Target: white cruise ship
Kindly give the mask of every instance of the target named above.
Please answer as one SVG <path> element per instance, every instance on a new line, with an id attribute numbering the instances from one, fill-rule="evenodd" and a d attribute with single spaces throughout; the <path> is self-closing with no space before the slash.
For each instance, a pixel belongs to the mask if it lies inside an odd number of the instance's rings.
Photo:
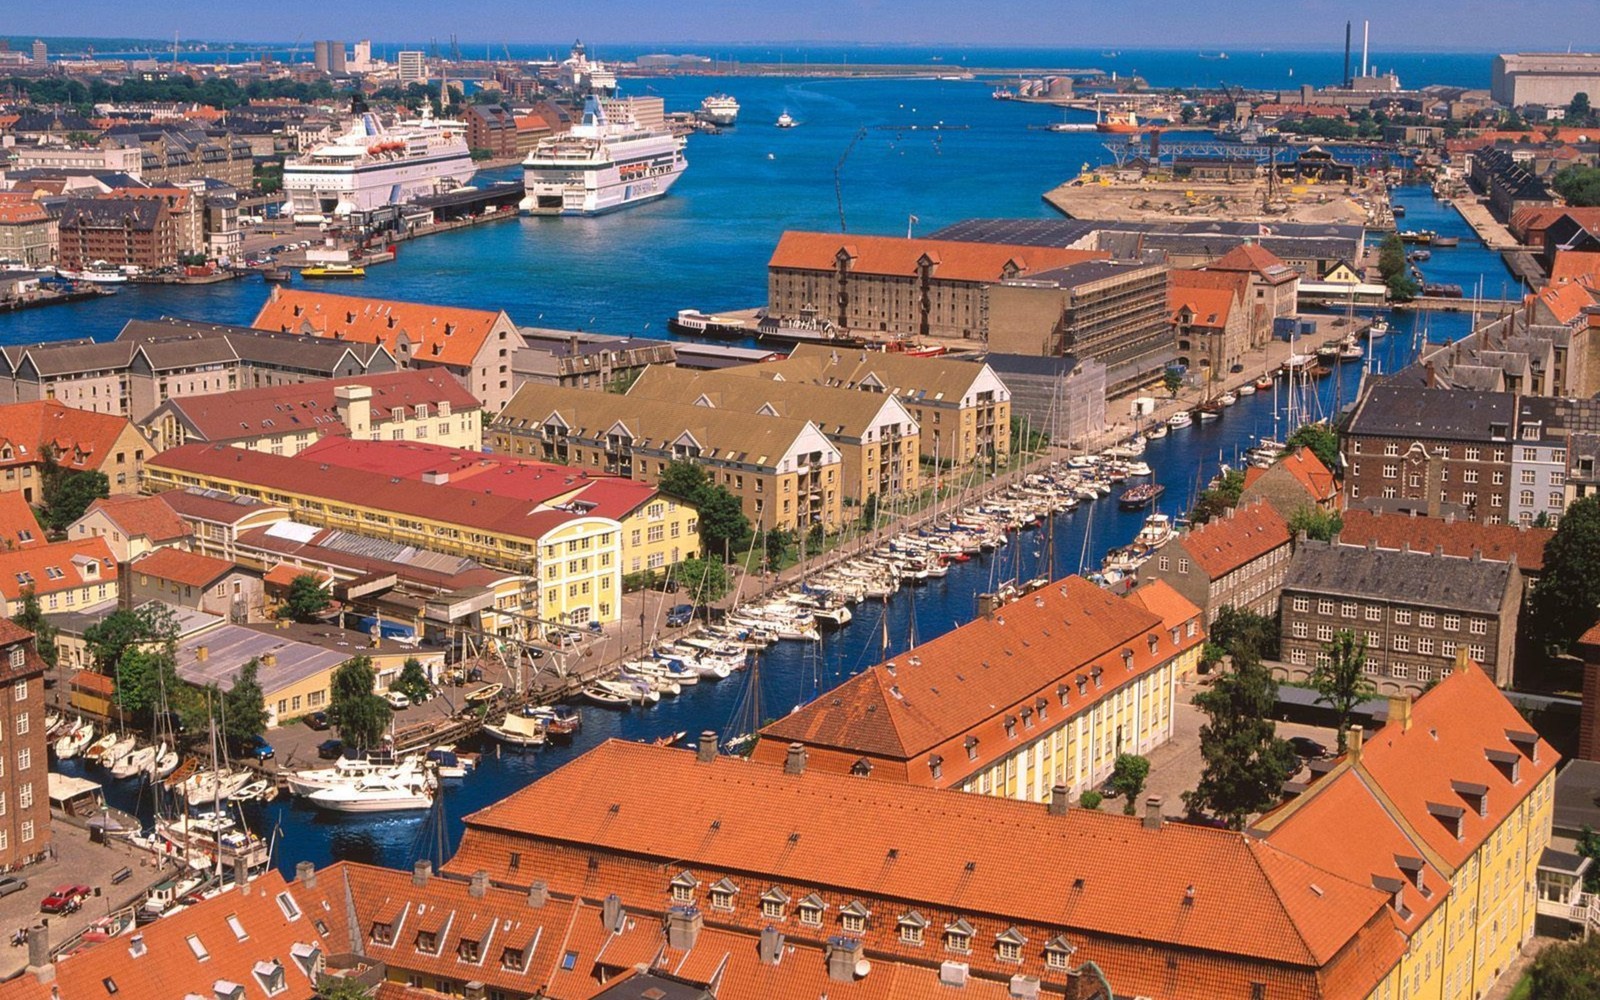
<path id="1" fill-rule="evenodd" d="M 646 129 L 630 119 L 622 122 L 609 120 L 599 101 L 592 96 L 586 101 L 581 121 L 566 133 L 541 140 L 523 163 L 526 196 L 520 206 L 525 213 L 556 215 L 597 215 L 664 196 L 686 168 L 683 139 L 664 129 Z"/>
<path id="2" fill-rule="evenodd" d="M 740 108 L 739 102 L 731 96 L 721 93 L 705 97 L 701 103 L 699 115 L 701 119 L 717 126 L 731 126 L 735 124 Z"/>
<path id="3" fill-rule="evenodd" d="M 421 119 L 401 121 L 389 130 L 370 112 L 362 113 L 344 135 L 285 162 L 283 183 L 295 221 L 311 222 L 405 202 L 467 184 L 475 171 L 462 122 L 432 118 L 426 108 Z"/>

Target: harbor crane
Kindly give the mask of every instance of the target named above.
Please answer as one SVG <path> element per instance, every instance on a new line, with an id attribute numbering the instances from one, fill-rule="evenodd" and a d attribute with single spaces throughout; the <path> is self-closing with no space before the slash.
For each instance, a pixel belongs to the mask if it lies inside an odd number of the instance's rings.
<path id="1" fill-rule="evenodd" d="M 867 131 L 865 127 L 860 127 L 848 143 L 834 169 L 834 183 L 841 228 L 841 232 L 847 232 L 846 220 L 842 192 L 842 170 L 848 157 L 856 144 L 865 136 Z"/>

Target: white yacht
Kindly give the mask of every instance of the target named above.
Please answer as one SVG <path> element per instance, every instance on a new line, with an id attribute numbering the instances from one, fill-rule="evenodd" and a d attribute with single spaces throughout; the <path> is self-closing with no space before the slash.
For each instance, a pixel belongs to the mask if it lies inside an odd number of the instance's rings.
<path id="1" fill-rule="evenodd" d="M 630 118 L 624 121 L 612 121 L 598 99 L 587 98 L 581 120 L 566 133 L 542 139 L 523 163 L 526 194 L 519 208 L 525 213 L 544 215 L 596 215 L 663 197 L 686 168 L 683 139 L 666 129 L 648 129 Z"/>
<path id="2" fill-rule="evenodd" d="M 1177 429 L 1189 426 L 1194 422 L 1189 412 L 1181 410 L 1169 417 L 1167 423 L 1170 429 Z"/>
<path id="3" fill-rule="evenodd" d="M 297 797 L 305 797 L 324 789 L 352 783 L 379 772 L 380 768 L 368 761 L 341 758 L 330 767 L 287 772 L 283 774 L 288 790 Z"/>
<path id="4" fill-rule="evenodd" d="M 316 791 L 305 797 L 308 801 L 320 808 L 343 813 L 363 813 L 426 810 L 433 802 L 433 782 L 425 772 L 413 769 L 403 769 L 394 773 L 376 773 L 359 779 L 353 783 L 336 785 Z"/>
<path id="5" fill-rule="evenodd" d="M 264 840 L 244 828 L 231 816 L 224 812 L 206 811 L 193 814 L 185 813 L 172 818 L 158 817 L 154 823 L 157 836 L 193 862 L 205 858 L 221 862 L 224 868 L 230 868 L 238 860 L 243 860 L 251 871 L 264 866 L 268 859 L 268 846 Z"/>
<path id="6" fill-rule="evenodd" d="M 706 97 L 701 103 L 698 117 L 711 124 L 725 127 L 734 125 L 741 107 L 736 99 L 726 94 L 719 93 Z"/>
<path id="7" fill-rule="evenodd" d="M 798 124 L 792 116 L 785 110 L 780 115 L 775 124 L 779 128 L 794 128 Z"/>
<path id="8" fill-rule="evenodd" d="M 466 185 L 476 170 L 468 147 L 466 126 L 463 122 L 433 118 L 426 106 L 421 118 L 401 121 L 389 129 L 371 112 L 363 112 L 344 135 L 285 161 L 282 184 L 296 222 L 315 222 L 397 204 Z"/>

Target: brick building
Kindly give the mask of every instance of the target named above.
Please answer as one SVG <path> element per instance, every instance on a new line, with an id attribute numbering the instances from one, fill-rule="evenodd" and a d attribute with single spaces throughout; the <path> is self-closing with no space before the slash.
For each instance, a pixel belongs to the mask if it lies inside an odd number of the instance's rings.
<path id="1" fill-rule="evenodd" d="M 1203 611 L 1203 622 L 1209 626 L 1225 606 L 1271 617 L 1277 611 L 1279 594 L 1291 556 L 1292 539 L 1284 518 L 1273 506 L 1259 500 L 1253 503 L 1242 502 L 1224 515 L 1188 531 L 1163 547 L 1140 569 L 1138 585 L 1141 589 L 1161 580 Z"/>
<path id="2" fill-rule="evenodd" d="M 1250 348 L 1250 322 L 1245 300 L 1248 278 L 1241 274 L 1200 270 L 1174 270 L 1168 276 L 1167 307 L 1177 364 L 1199 371 L 1203 377 L 1221 377 L 1232 365 L 1240 363 Z"/>
<path id="3" fill-rule="evenodd" d="M 177 223 L 163 202 L 156 200 L 70 198 L 65 204 L 59 222 L 59 259 L 62 267 L 76 271 L 101 260 L 115 266 L 131 266 L 150 271 L 175 266 L 180 249 Z"/>
<path id="4" fill-rule="evenodd" d="M 1252 466 L 1245 470 L 1245 485 L 1241 497 L 1242 501 L 1263 500 L 1273 505 L 1285 521 L 1303 509 L 1315 508 L 1330 512 L 1339 509 L 1341 496 L 1339 485 L 1334 476 L 1309 448 L 1296 448 L 1266 468 Z"/>
<path id="5" fill-rule="evenodd" d="M 486 150 L 496 158 L 515 157 L 518 153 L 518 129 L 516 117 L 506 108 L 497 104 L 473 104 L 467 109 L 466 116 L 468 146 L 476 150 Z"/>
<path id="6" fill-rule="evenodd" d="M 1111 368 L 1127 367 L 1127 374 L 1114 377 L 1117 382 L 1156 370 L 1169 361 L 1171 347 L 1165 312 L 1166 266 L 1161 263 L 1091 260 L 1000 281 L 988 289 L 988 347 L 992 351 L 1049 357 L 1067 355 L 1098 361 Z"/>
<path id="7" fill-rule="evenodd" d="M 1344 545 L 1336 538 L 1333 542 L 1301 541 L 1297 546 L 1281 590 L 1281 662 L 1290 679 L 1304 680 L 1313 668 L 1328 657 L 1326 646 L 1339 631 L 1347 630 L 1366 643 L 1366 674 L 1381 693 L 1420 694 L 1434 681 L 1449 675 L 1461 654 L 1479 664 L 1501 686 L 1510 686 L 1522 588 L 1521 577 L 1514 558 L 1504 562 L 1485 559 L 1478 552 L 1468 557 Z"/>
<path id="8" fill-rule="evenodd" d="M 0 260 L 9 260 L 32 266 L 48 265 L 55 262 L 58 252 L 59 234 L 57 217 L 38 202 L 25 196 L 13 195 L 0 195 Z"/>
<path id="9" fill-rule="evenodd" d="M 42 858 L 51 845 L 46 730 L 45 663 L 36 650 L 33 634 L 4 619 L 0 621 L 0 717 L 9 731 L 0 751 L 6 765 L 0 779 L 0 801 L 9 805 L 0 816 L 0 870 L 10 871 Z"/>

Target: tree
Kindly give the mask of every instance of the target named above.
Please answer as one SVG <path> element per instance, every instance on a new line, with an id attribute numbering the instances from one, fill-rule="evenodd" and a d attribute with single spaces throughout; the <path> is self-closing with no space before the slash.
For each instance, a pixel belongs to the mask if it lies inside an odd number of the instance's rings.
<path id="1" fill-rule="evenodd" d="M 862 505 L 862 512 L 860 518 L 861 523 L 869 528 L 875 527 L 876 518 L 880 507 L 878 493 L 874 491 L 868 494 Z"/>
<path id="2" fill-rule="evenodd" d="M 42 522 L 48 530 L 58 533 L 64 532 L 68 526 L 82 516 L 95 499 L 109 497 L 109 481 L 104 473 L 93 470 L 72 470 L 61 467 L 53 459 L 46 462 L 43 470 L 41 490 Z"/>
<path id="3" fill-rule="evenodd" d="M 1229 509 L 1237 505 L 1244 487 L 1244 473 L 1240 470 L 1228 470 L 1222 474 L 1216 482 L 1201 493 L 1197 498 L 1190 516 L 1193 524 L 1200 525 L 1222 515 Z"/>
<path id="4" fill-rule="evenodd" d="M 152 603 L 133 611 L 119 610 L 84 630 L 84 641 L 87 650 L 100 672 L 115 677 L 130 652 L 148 645 L 159 647 L 170 657 L 174 654 L 178 631 L 175 616 L 165 605 Z"/>
<path id="5" fill-rule="evenodd" d="M 330 604 L 330 594 L 312 574 L 301 574 L 292 580 L 283 605 L 278 610 L 278 617 L 306 623 L 315 621 L 317 616 Z"/>
<path id="6" fill-rule="evenodd" d="M 223 695 L 222 732 L 229 745 L 236 750 L 243 748 L 255 737 L 265 730 L 268 716 L 265 705 L 263 691 L 258 680 L 259 662 L 253 657 L 239 670 L 230 689 Z"/>
<path id="7" fill-rule="evenodd" d="M 337 668 L 331 679 L 329 718 L 346 744 L 364 749 L 378 745 L 391 718 L 391 709 L 385 700 L 374 692 L 375 676 L 370 657 L 360 654 Z"/>
<path id="8" fill-rule="evenodd" d="M 131 716 L 144 721 L 153 721 L 162 709 L 162 698 L 165 693 L 177 690 L 179 685 L 172 656 L 166 650 L 137 647 L 125 652 L 115 673 L 115 702 L 119 709 Z"/>
<path id="9" fill-rule="evenodd" d="M 806 552 L 808 556 L 816 556 L 822 552 L 826 543 L 826 533 L 822 524 L 813 524 L 806 537 Z"/>
<path id="10" fill-rule="evenodd" d="M 1171 397 L 1175 398 L 1179 390 L 1182 386 L 1184 377 L 1182 372 L 1174 368 L 1169 368 L 1164 371 L 1162 378 L 1162 384 Z"/>
<path id="11" fill-rule="evenodd" d="M 1593 862 L 1584 875 L 1584 891 L 1592 893 L 1600 890 L 1600 835 L 1586 823 L 1581 829 L 1580 835 L 1575 844 L 1575 853 L 1581 857 L 1590 858 Z"/>
<path id="12" fill-rule="evenodd" d="M 1306 504 L 1297 509 L 1289 518 L 1287 526 L 1291 535 L 1296 536 L 1303 531 L 1308 538 L 1320 541 L 1327 541 L 1342 531 L 1342 516 L 1336 511 L 1328 511 L 1311 504 Z"/>
<path id="13" fill-rule="evenodd" d="M 1551 187 L 1565 199 L 1570 206 L 1579 207 L 1591 207 L 1600 206 L 1600 168 L 1576 165 L 1559 170 L 1551 180 Z"/>
<path id="14" fill-rule="evenodd" d="M 315 988 L 316 1000 L 371 1000 L 373 989 L 362 984 L 357 980 L 343 976 L 323 974 L 318 978 Z"/>
<path id="15" fill-rule="evenodd" d="M 1237 660 L 1259 660 L 1278 656 L 1279 631 L 1276 619 L 1247 610 L 1225 605 L 1218 610 L 1217 618 L 1208 630 L 1209 641 Z"/>
<path id="16" fill-rule="evenodd" d="M 1530 636 L 1545 649 L 1554 652 L 1564 652 L 1573 641 L 1600 618 L 1600 497 L 1592 495 L 1577 500 L 1570 505 L 1545 550 L 1543 572 L 1535 587 L 1527 620 Z"/>
<path id="17" fill-rule="evenodd" d="M 1233 829 L 1241 829 L 1249 816 L 1263 811 L 1277 802 L 1282 783 L 1298 768 L 1298 761 L 1288 741 L 1278 738 L 1270 714 L 1276 702 L 1277 684 L 1258 660 L 1247 658 L 1235 661 L 1234 670 L 1220 677 L 1210 690 L 1197 694 L 1193 701 L 1209 719 L 1200 729 L 1200 744 L 1204 768 L 1197 788 L 1183 797 L 1190 810 L 1203 810 L 1225 820 Z"/>
<path id="18" fill-rule="evenodd" d="M 391 686 L 391 690 L 398 691 L 414 702 L 422 702 L 428 698 L 432 690 L 422 663 L 414 657 L 410 657 L 404 663 L 397 679 Z"/>
<path id="19" fill-rule="evenodd" d="M 1136 811 L 1138 797 L 1142 792 L 1150 770 L 1150 761 L 1141 755 L 1123 753 L 1116 757 L 1109 785 L 1124 798 L 1123 812 L 1127 815 L 1133 815 Z"/>
<path id="20" fill-rule="evenodd" d="M 1092 810 L 1098 809 L 1103 800 L 1103 795 L 1098 791 L 1091 789 L 1083 792 L 1080 796 L 1079 803 L 1082 808 Z"/>
<path id="21" fill-rule="evenodd" d="M 1589 124 L 1594 119 L 1594 111 L 1590 103 L 1589 95 L 1584 91 L 1575 93 L 1566 110 L 1566 119 L 1570 124 L 1579 125 Z"/>
<path id="22" fill-rule="evenodd" d="M 743 510 L 742 501 L 722 485 L 709 485 L 693 502 L 698 512 L 698 530 L 707 552 L 720 551 L 725 560 L 735 545 L 749 536 L 750 524 Z"/>
<path id="23" fill-rule="evenodd" d="M 662 472 L 656 485 L 661 492 L 679 499 L 695 502 L 709 483 L 704 470 L 697 464 L 684 460 L 671 462 Z"/>
<path id="24" fill-rule="evenodd" d="M 726 565 L 720 559 L 695 557 L 684 560 L 678 565 L 677 572 L 681 587 L 691 595 L 695 603 L 708 604 L 717 601 L 728 593 L 730 586 Z"/>
<path id="25" fill-rule="evenodd" d="M 795 543 L 796 539 L 793 533 L 784 529 L 772 528 L 764 532 L 763 544 L 765 554 L 770 563 L 775 567 L 782 557 L 784 552 Z"/>
<path id="26" fill-rule="evenodd" d="M 1410 276 L 1404 243 L 1398 234 L 1392 232 L 1381 242 L 1379 256 L 1379 272 L 1384 282 L 1388 287 L 1391 298 L 1401 301 L 1405 301 L 1415 297 L 1420 290 Z"/>
<path id="27" fill-rule="evenodd" d="M 1323 646 L 1328 655 L 1327 662 L 1319 662 L 1310 673 L 1309 681 L 1318 694 L 1318 701 L 1330 705 L 1338 715 L 1337 732 L 1337 749 L 1340 754 L 1346 751 L 1348 719 L 1353 709 L 1362 702 L 1374 696 L 1376 688 L 1365 676 L 1366 652 L 1366 639 L 1357 637 L 1351 630 L 1343 629 L 1334 634 L 1332 641 Z"/>
<path id="28" fill-rule="evenodd" d="M 1324 466 L 1331 470 L 1337 469 L 1340 459 L 1338 433 L 1326 424 L 1321 422 L 1302 425 L 1288 439 L 1285 443 L 1291 449 L 1303 447 L 1311 451 Z"/>
<path id="29" fill-rule="evenodd" d="M 55 640 L 58 631 L 43 615 L 33 587 L 27 586 L 20 591 L 22 606 L 16 615 L 11 619 L 13 623 L 33 633 L 37 652 L 47 665 L 55 667 L 58 657 L 58 651 Z"/>
<path id="30" fill-rule="evenodd" d="M 1543 949 L 1534 961 L 1530 970 L 1531 989 L 1530 1000 L 1589 1000 L 1600 995 L 1600 935 L 1586 935 L 1582 940 L 1554 943 Z"/>

